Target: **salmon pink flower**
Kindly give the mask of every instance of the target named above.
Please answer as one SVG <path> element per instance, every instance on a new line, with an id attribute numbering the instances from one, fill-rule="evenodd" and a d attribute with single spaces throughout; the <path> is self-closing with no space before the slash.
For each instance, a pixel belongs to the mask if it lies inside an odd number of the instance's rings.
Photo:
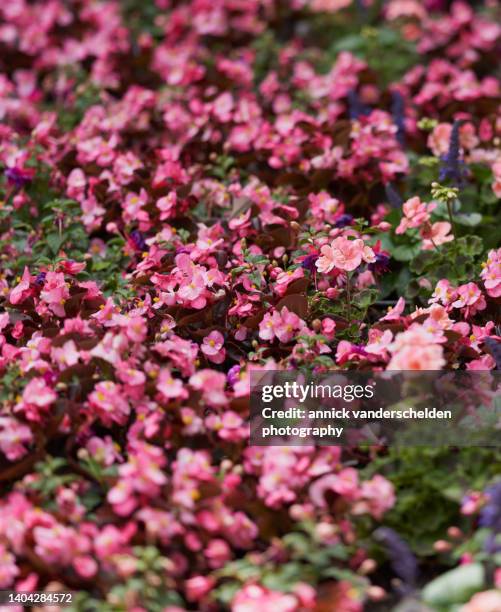
<path id="1" fill-rule="evenodd" d="M 500 249 L 489 251 L 487 260 L 482 266 L 481 278 L 483 279 L 484 284 L 487 294 L 491 297 L 496 298 L 501 296 L 501 247 Z"/>
<path id="2" fill-rule="evenodd" d="M 403 234 L 409 229 L 419 227 L 430 220 L 430 213 L 436 207 L 435 203 L 423 203 L 418 196 L 416 196 L 406 201 L 403 205 L 403 213 L 404 215 L 395 231 L 396 234 Z"/>
<path id="3" fill-rule="evenodd" d="M 474 283 L 470 282 L 457 288 L 457 299 L 452 303 L 452 307 L 457 308 L 465 308 L 465 316 L 468 318 L 478 312 L 486 308 L 486 301 L 479 287 Z"/>
<path id="4" fill-rule="evenodd" d="M 271 315 L 267 312 L 261 322 L 259 328 L 259 337 L 264 340 L 268 339 L 271 340 L 275 337 L 282 343 L 286 343 L 291 341 L 296 333 L 305 328 L 306 324 L 299 316 L 289 310 L 284 306 L 280 312 L 274 311 Z"/>
<path id="5" fill-rule="evenodd" d="M 394 341 L 389 347 L 392 354 L 391 359 L 387 367 L 388 370 L 438 370 L 443 368 L 445 364 L 442 345 L 438 344 L 433 333 L 426 331 L 424 327 L 418 324 L 414 323 L 407 331 L 397 334 Z"/>
<path id="6" fill-rule="evenodd" d="M 448 233 L 451 231 L 451 224 L 445 220 L 441 222 L 436 222 L 427 227 L 426 225 L 422 227 L 420 234 L 423 239 L 422 250 L 429 250 L 453 240 L 454 236 Z"/>
<path id="7" fill-rule="evenodd" d="M 355 270 L 363 261 L 367 263 L 375 262 L 376 258 L 373 250 L 360 239 L 350 240 L 345 237 L 338 237 L 330 245 L 324 245 L 320 250 L 321 255 L 315 264 L 320 272 L 327 273 L 335 268 L 349 272 Z"/>
<path id="8" fill-rule="evenodd" d="M 232 601 L 232 612 L 251 612 L 255 610 L 260 610 L 263 612 L 298 612 L 299 608 L 299 603 L 294 595 L 286 593 L 271 590 L 256 584 L 248 584 L 238 591 Z"/>

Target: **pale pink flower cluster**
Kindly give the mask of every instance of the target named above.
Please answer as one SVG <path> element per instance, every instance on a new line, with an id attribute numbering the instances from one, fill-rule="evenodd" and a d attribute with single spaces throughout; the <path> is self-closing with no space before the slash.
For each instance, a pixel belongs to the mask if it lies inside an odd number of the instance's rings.
<path id="1" fill-rule="evenodd" d="M 284 306 L 279 313 L 276 309 L 273 313 L 266 313 L 259 326 L 259 337 L 263 340 L 272 340 L 276 338 L 283 343 L 290 342 L 300 332 L 307 327 L 305 322 L 296 314 Z"/>
<path id="2" fill-rule="evenodd" d="M 122 395 L 121 386 L 111 381 L 102 381 L 95 386 L 94 390 L 89 396 L 89 404 L 97 416 L 104 424 L 109 426 L 113 423 L 124 425 L 130 412 L 130 408 L 126 398 Z"/>
<path id="3" fill-rule="evenodd" d="M 493 191 L 498 198 L 501 198 L 501 157 L 492 165 L 492 171 L 494 176 L 494 180 L 492 186 Z"/>
<path id="4" fill-rule="evenodd" d="M 118 468 L 119 479 L 113 488 L 108 493 L 107 499 L 117 514 L 121 516 L 129 515 L 136 507 L 140 498 L 153 498 L 159 495 L 161 488 L 168 481 L 163 469 L 166 463 L 162 449 L 142 441 L 135 441 L 129 455 L 128 461 Z"/>
<path id="5" fill-rule="evenodd" d="M 261 612 L 299 612 L 313 609 L 315 605 L 315 592 L 313 588 L 305 584 L 299 583 L 295 589 L 295 593 L 286 593 L 272 590 L 260 585 L 251 583 L 246 585 L 238 591 L 233 600 L 231 608 L 232 612 L 254 612 L 258 610 Z"/>
<path id="6" fill-rule="evenodd" d="M 339 465 L 340 452 L 338 447 L 323 448 L 317 455 L 313 447 L 277 447 L 256 448 L 250 447 L 246 450 L 244 466 L 246 473 L 259 474 L 258 496 L 263 499 L 266 505 L 272 508 L 276 508 L 296 500 L 300 490 L 310 481 L 313 476 L 319 476 L 331 472 Z"/>
<path id="7" fill-rule="evenodd" d="M 494 249 L 489 252 L 487 260 L 482 266 L 482 271 L 480 275 L 483 280 L 486 291 L 489 296 L 495 298 L 501 297 L 501 248 L 495 250 Z"/>
<path id="8" fill-rule="evenodd" d="M 475 594 L 470 600 L 469 602 L 460 608 L 460 612 L 499 612 L 501 609 L 501 590 L 492 589 L 492 590 L 483 591 Z"/>
<path id="9" fill-rule="evenodd" d="M 428 331 L 420 324 L 414 323 L 404 332 L 397 334 L 396 338 L 389 348 L 392 355 L 391 359 L 387 367 L 388 370 L 438 370 L 443 368 L 446 362 L 444 358 L 442 346 L 437 343 L 434 333 Z"/>
<path id="10" fill-rule="evenodd" d="M 334 492 L 353 504 L 352 508 L 353 514 L 371 514 L 375 519 L 380 519 L 386 511 L 393 507 L 396 498 L 393 485 L 381 475 L 376 475 L 370 480 L 360 483 L 358 471 L 351 467 L 342 469 L 339 473 L 325 475 L 317 480 L 310 486 L 309 493 L 311 501 L 320 508 L 326 508 L 327 504 L 324 495 L 329 491 Z"/>
<path id="11" fill-rule="evenodd" d="M 373 263 L 376 259 L 374 251 L 360 239 L 349 240 L 348 238 L 342 236 L 334 239 L 330 245 L 325 245 L 320 249 L 321 255 L 315 263 L 320 273 L 327 273 L 336 268 L 347 272 L 352 271 L 359 267 L 363 261 L 367 263 Z"/>
<path id="12" fill-rule="evenodd" d="M 32 441 L 33 436 L 30 428 L 16 419 L 9 416 L 0 416 L 0 451 L 11 461 L 16 461 L 26 454 L 27 450 L 26 446 Z"/>

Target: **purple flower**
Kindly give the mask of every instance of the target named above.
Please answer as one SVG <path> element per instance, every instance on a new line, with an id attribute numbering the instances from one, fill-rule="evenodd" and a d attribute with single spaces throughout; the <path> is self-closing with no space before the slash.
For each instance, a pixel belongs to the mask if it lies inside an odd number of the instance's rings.
<path id="1" fill-rule="evenodd" d="M 348 92 L 349 114 L 350 119 L 354 120 L 358 119 L 362 116 L 366 116 L 370 114 L 371 108 L 364 104 L 360 99 L 356 91 L 352 89 Z"/>
<path id="2" fill-rule="evenodd" d="M 449 145 L 449 149 L 447 154 L 441 157 L 441 164 L 439 174 L 440 183 L 446 180 L 449 180 L 458 187 L 464 184 L 467 173 L 466 163 L 461 158 L 461 153 L 459 137 L 459 130 L 463 121 L 455 121 L 452 128 Z"/>
<path id="3" fill-rule="evenodd" d="M 353 220 L 353 216 L 349 214 L 341 214 L 337 219 L 335 223 L 335 227 L 338 228 L 342 228 L 351 225 L 351 224 Z"/>
<path id="4" fill-rule="evenodd" d="M 394 208 L 401 208 L 403 204 L 403 200 L 398 192 L 391 183 L 385 184 L 385 191 L 387 199 L 390 205 Z"/>
<path id="5" fill-rule="evenodd" d="M 400 92 L 394 91 L 392 94 L 392 103 L 391 110 L 394 122 L 397 128 L 397 139 L 400 145 L 403 146 L 405 145 L 405 102 L 404 98 Z"/>
<path id="6" fill-rule="evenodd" d="M 26 185 L 26 184 L 32 180 L 33 176 L 33 171 L 16 167 L 12 167 L 5 170 L 5 175 L 7 179 L 9 185 L 12 185 L 19 189 Z"/>
<path id="7" fill-rule="evenodd" d="M 385 272 L 389 270 L 389 266 L 390 258 L 388 254 L 382 253 L 376 253 L 376 261 L 368 264 L 368 269 L 372 271 L 377 273 L 381 273 Z"/>
<path id="8" fill-rule="evenodd" d="M 135 230 L 131 232 L 130 237 L 133 243 L 137 250 L 141 251 L 145 251 L 147 250 L 147 246 L 144 237 L 140 231 L 139 230 Z"/>
<path id="9" fill-rule="evenodd" d="M 233 365 L 228 371 L 227 376 L 227 380 L 230 385 L 233 386 L 238 382 L 241 368 L 239 365 Z"/>
<path id="10" fill-rule="evenodd" d="M 36 285 L 40 286 L 44 284 L 46 276 L 46 273 L 44 272 L 40 272 L 36 277 L 34 282 L 35 282 Z"/>
<path id="11" fill-rule="evenodd" d="M 490 352 L 496 363 L 497 370 L 501 370 L 501 342 L 492 338 L 485 338 L 484 343 L 488 348 Z"/>
<path id="12" fill-rule="evenodd" d="M 485 544 L 485 549 L 488 553 L 493 554 L 501 550 L 501 544 L 495 541 L 497 537 L 501 532 L 501 480 L 486 489 L 485 493 L 488 498 L 488 501 L 481 511 L 479 517 L 479 522 L 480 526 L 492 530 Z"/>
<path id="13" fill-rule="evenodd" d="M 314 272 L 315 270 L 315 264 L 318 258 L 318 255 L 314 254 L 313 254 L 306 256 L 304 259 L 301 263 L 302 268 L 305 269 L 309 270 L 310 272 Z"/>
<path id="14" fill-rule="evenodd" d="M 395 574 L 405 583 L 407 590 L 415 586 L 418 571 L 417 562 L 415 557 L 407 543 L 393 529 L 385 527 L 379 527 L 374 533 L 375 539 L 382 544 L 386 551 L 391 563 L 392 568 Z"/>

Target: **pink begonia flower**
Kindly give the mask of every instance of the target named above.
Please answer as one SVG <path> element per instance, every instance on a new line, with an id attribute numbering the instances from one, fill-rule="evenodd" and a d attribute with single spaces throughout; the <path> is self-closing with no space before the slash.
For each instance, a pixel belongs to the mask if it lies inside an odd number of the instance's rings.
<path id="1" fill-rule="evenodd" d="M 492 165 L 492 170 L 494 177 L 494 181 L 492 185 L 493 191 L 498 198 L 501 198 L 501 157 Z"/>
<path id="2" fill-rule="evenodd" d="M 451 225 L 448 221 L 434 222 L 430 228 L 423 227 L 420 233 L 423 239 L 422 250 L 430 250 L 441 245 L 454 240 L 454 236 L 449 233 L 451 230 Z"/>
<path id="3" fill-rule="evenodd" d="M 85 447 L 95 461 L 107 467 L 111 465 L 116 461 L 121 459 L 119 452 L 118 445 L 114 442 L 110 436 L 105 436 L 102 438 L 94 436 L 88 440 Z"/>
<path id="4" fill-rule="evenodd" d="M 46 526 L 36 526 L 33 530 L 33 535 L 35 543 L 35 551 L 46 563 L 58 565 L 70 565 L 80 554 L 88 552 L 91 546 L 89 539 L 85 536 L 80 534 L 74 529 L 58 523 Z"/>
<path id="5" fill-rule="evenodd" d="M 87 182 L 85 174 L 81 168 L 74 168 L 69 174 L 67 178 L 67 193 L 70 198 L 73 198 L 79 201 L 82 199 L 85 193 Z"/>
<path id="6" fill-rule="evenodd" d="M 211 362 L 218 364 L 222 363 L 225 360 L 226 352 L 223 347 L 224 339 L 223 335 L 219 331 L 215 330 L 204 338 L 201 348 L 202 352 L 206 355 Z"/>
<path id="7" fill-rule="evenodd" d="M 465 308 L 465 315 L 467 318 L 486 308 L 486 301 L 479 287 L 475 283 L 471 282 L 457 288 L 457 297 L 456 301 L 452 303 L 452 307 L 457 308 Z"/>
<path id="8" fill-rule="evenodd" d="M 186 580 L 185 586 L 187 599 L 190 601 L 199 601 L 205 597 L 212 589 L 215 583 L 214 578 L 200 575 L 194 576 Z"/>
<path id="9" fill-rule="evenodd" d="M 345 237 L 337 237 L 330 245 L 325 245 L 320 249 L 321 255 L 316 262 L 316 266 L 320 272 L 327 273 L 336 268 L 346 271 L 354 271 L 362 262 L 371 263 L 375 261 L 376 257 L 374 251 L 360 239 L 350 240 Z"/>
<path id="10" fill-rule="evenodd" d="M 393 333 L 389 330 L 382 331 L 377 329 L 370 329 L 368 336 L 368 342 L 365 347 L 365 351 L 370 354 L 385 357 L 388 353 L 388 349 L 393 339 Z"/>
<path id="11" fill-rule="evenodd" d="M 53 389 L 48 386 L 43 378 L 34 378 L 28 383 L 23 392 L 22 398 L 27 404 L 31 404 L 45 409 L 57 399 L 57 395 Z"/>
<path id="12" fill-rule="evenodd" d="M 423 203 L 418 196 L 414 196 L 403 204 L 402 210 L 404 215 L 395 231 L 396 234 L 404 234 L 408 229 L 419 227 L 430 220 L 430 213 L 436 207 L 435 203 Z"/>
<path id="13" fill-rule="evenodd" d="M 438 370 L 443 368 L 446 364 L 443 354 L 443 349 L 441 345 L 436 343 L 436 340 L 433 334 L 425 330 L 423 326 L 415 323 L 407 331 L 397 334 L 394 341 L 389 347 L 392 354 L 391 359 L 387 367 L 388 370 Z"/>
<path id="14" fill-rule="evenodd" d="M 275 292 L 282 297 L 284 295 L 287 289 L 289 284 L 298 279 L 304 277 L 304 271 L 302 267 L 298 267 L 293 270 L 289 270 L 280 272 L 276 278 Z"/>
<path id="15" fill-rule="evenodd" d="M 9 298 L 10 303 L 15 305 L 24 301 L 32 292 L 30 288 L 31 278 L 32 278 L 29 271 L 25 266 L 21 281 L 12 289 L 10 293 Z"/>
<path id="16" fill-rule="evenodd" d="M 60 367 L 70 367 L 74 365 L 78 362 L 80 355 L 73 340 L 69 340 L 61 347 L 53 347 L 51 351 L 51 357 L 58 363 Z"/>
<path id="17" fill-rule="evenodd" d="M 14 555 L 10 553 L 4 545 L 0 543 L 0 588 L 5 589 L 13 584 L 15 578 L 19 575 L 20 571 L 16 564 L 16 559 Z"/>
<path id="18" fill-rule="evenodd" d="M 205 549 L 204 554 L 208 561 L 209 565 L 212 569 L 216 569 L 225 565 L 232 557 L 232 552 L 228 544 L 223 539 L 217 538 L 209 541 Z"/>
<path id="19" fill-rule="evenodd" d="M 382 476 L 377 474 L 370 480 L 363 482 L 361 486 L 361 500 L 356 503 L 353 509 L 354 514 L 370 513 L 375 519 L 380 520 L 386 512 L 394 506 L 396 499 L 395 490 L 393 484 L 388 480 Z"/>
<path id="20" fill-rule="evenodd" d="M 429 303 L 435 303 L 440 301 L 444 306 L 448 306 L 455 299 L 457 294 L 456 289 L 451 286 L 450 282 L 446 279 L 439 280 L 433 293 L 431 298 L 429 299 Z"/>
<path id="21" fill-rule="evenodd" d="M 174 379 L 169 368 L 162 368 L 158 376 L 157 385 L 158 391 L 167 399 L 185 398 L 188 395 L 184 389 L 183 382 L 179 379 Z"/>
<path id="22" fill-rule="evenodd" d="M 177 194 L 174 190 L 166 196 L 162 197 L 156 202 L 156 206 L 160 211 L 160 220 L 162 221 L 167 219 L 174 215 L 177 201 Z"/>
<path id="23" fill-rule="evenodd" d="M 482 264 L 482 268 L 481 277 L 483 280 L 486 291 L 489 296 L 495 298 L 501 297 L 501 248 L 489 251 L 487 261 Z"/>
<path id="24" fill-rule="evenodd" d="M 272 340 L 276 337 L 280 342 L 285 343 L 290 342 L 300 331 L 306 327 L 305 322 L 296 314 L 284 306 L 280 312 L 275 310 L 272 314 L 266 313 L 259 326 L 259 337 L 264 340 Z"/>
<path id="25" fill-rule="evenodd" d="M 166 463 L 162 449 L 142 441 L 135 441 L 133 451 L 129 455 L 129 460 L 118 468 L 119 479 L 114 487 L 108 491 L 107 499 L 113 506 L 115 512 L 122 516 L 130 514 L 136 507 L 138 503 L 138 495 L 152 498 L 160 494 L 160 488 L 168 482 L 163 469 Z"/>
<path id="26" fill-rule="evenodd" d="M 65 315 L 64 304 L 70 295 L 68 287 L 65 281 L 64 274 L 55 272 L 47 272 L 42 290 L 40 293 L 40 297 L 47 305 L 53 313 L 60 317 L 64 317 Z"/>
<path id="27" fill-rule="evenodd" d="M 458 612 L 499 612 L 501 609 L 501 592 L 498 590 L 490 590 L 479 592 L 474 595 L 467 604 L 463 605 Z"/>
<path id="28" fill-rule="evenodd" d="M 247 584 L 240 589 L 233 598 L 231 606 L 232 612 L 254 612 L 258 610 L 261 612 L 298 612 L 298 601 L 294 595 L 271 590 L 256 584 Z"/>
<path id="29" fill-rule="evenodd" d="M 94 576 L 97 572 L 99 568 L 98 564 L 92 557 L 88 556 L 79 556 L 74 559 L 72 564 L 75 570 L 78 574 L 84 578 L 88 579 Z"/>
<path id="30" fill-rule="evenodd" d="M 0 451 L 6 456 L 9 461 L 16 461 L 22 457 L 28 452 L 26 446 L 33 441 L 33 435 L 30 428 L 16 419 L 8 416 L 0 416 Z"/>
<path id="31" fill-rule="evenodd" d="M 128 401 L 121 395 L 121 386 L 109 381 L 102 381 L 97 384 L 94 390 L 89 396 L 89 404 L 104 425 L 109 426 L 114 422 L 121 425 L 125 424 L 130 413 L 130 407 Z"/>
<path id="32" fill-rule="evenodd" d="M 327 504 L 324 497 L 325 493 L 329 491 L 333 491 L 348 500 L 355 501 L 360 495 L 360 488 L 358 482 L 358 472 L 353 468 L 346 468 L 337 474 L 329 474 L 322 477 L 317 480 L 310 486 L 309 495 L 312 502 L 317 506 L 321 508 L 326 508 Z"/>
<path id="33" fill-rule="evenodd" d="M 441 123 L 436 125 L 428 138 L 428 146 L 436 157 L 440 157 L 448 153 L 452 128 L 452 124 L 448 123 Z M 460 128 L 460 145 L 468 149 L 473 149 L 479 144 L 479 140 L 475 133 L 475 127 L 470 123 L 464 123 Z"/>
<path id="34" fill-rule="evenodd" d="M 214 406 L 225 406 L 228 402 L 224 389 L 226 385 L 226 377 L 223 373 L 208 369 L 203 369 L 198 371 L 190 377 L 189 384 L 195 389 L 202 392 L 202 395 L 205 401 Z"/>
<path id="35" fill-rule="evenodd" d="M 491 370 L 496 368 L 496 363 L 494 359 L 491 355 L 485 355 L 478 359 L 471 361 L 466 364 L 466 369 L 469 370 L 480 371 Z"/>
<path id="36" fill-rule="evenodd" d="M 401 317 L 405 308 L 406 303 L 404 298 L 400 297 L 397 302 L 395 306 L 388 308 L 387 314 L 380 318 L 380 321 L 390 321 L 399 320 Z"/>

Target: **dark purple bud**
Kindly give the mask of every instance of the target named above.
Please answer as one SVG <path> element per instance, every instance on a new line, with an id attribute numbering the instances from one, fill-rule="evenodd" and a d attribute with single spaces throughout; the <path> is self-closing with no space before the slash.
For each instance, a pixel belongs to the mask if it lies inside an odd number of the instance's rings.
<path id="1" fill-rule="evenodd" d="M 394 208 L 401 208 L 403 204 L 403 200 L 400 195 L 398 191 L 393 187 L 391 183 L 387 183 L 385 187 L 385 191 L 387 199 L 390 205 Z"/>
<path id="2" fill-rule="evenodd" d="M 34 282 L 35 282 L 36 285 L 40 286 L 44 284 L 46 276 L 46 273 L 44 272 L 40 272 L 36 277 Z"/>
<path id="3" fill-rule="evenodd" d="M 137 250 L 141 251 L 145 251 L 147 250 L 147 246 L 144 237 L 140 231 L 139 230 L 135 230 L 131 232 L 130 237 L 133 243 Z"/>
<path id="4" fill-rule="evenodd" d="M 374 533 L 375 539 L 383 545 L 390 560 L 393 571 L 405 584 L 407 588 L 411 588 L 415 586 L 418 571 L 417 562 L 415 557 L 407 543 L 393 529 L 385 527 L 379 527 Z"/>
<path id="5" fill-rule="evenodd" d="M 484 342 L 495 361 L 497 369 L 501 371 L 501 341 L 497 340 L 493 338 L 485 338 Z"/>
<path id="6" fill-rule="evenodd" d="M 32 171 L 23 169 L 21 168 L 14 167 L 5 169 L 5 175 L 7 179 L 9 185 L 14 186 L 19 189 L 26 185 L 32 179 L 33 175 Z"/>
<path id="7" fill-rule="evenodd" d="M 489 500 L 480 512 L 479 519 L 480 526 L 492 530 L 492 532 L 485 543 L 485 548 L 486 552 L 493 554 L 501 550 L 501 544 L 496 541 L 501 531 L 501 480 L 486 489 L 485 494 Z"/>
<path id="8" fill-rule="evenodd" d="M 240 371 L 241 369 L 239 365 L 236 365 L 231 367 L 228 371 L 227 376 L 227 380 L 230 385 L 233 386 L 238 382 L 239 378 Z"/>
<path id="9" fill-rule="evenodd" d="M 349 214 L 341 214 L 337 219 L 335 223 L 335 227 L 338 228 L 342 228 L 351 225 L 351 224 L 353 220 L 353 216 Z"/>
<path id="10" fill-rule="evenodd" d="M 312 273 L 315 269 L 315 264 L 318 258 L 318 255 L 313 254 L 305 257 L 301 264 L 302 268 L 308 270 Z"/>
<path id="11" fill-rule="evenodd" d="M 439 173 L 439 181 L 442 182 L 449 179 L 454 185 L 458 187 L 464 184 L 467 173 L 466 163 L 461 159 L 460 138 L 459 131 L 463 121 L 456 120 L 453 125 L 450 137 L 448 153 L 441 157 L 441 163 Z"/>
<path id="12" fill-rule="evenodd" d="M 389 270 L 389 266 L 390 258 L 387 254 L 383 253 L 376 253 L 376 261 L 368 265 L 369 270 L 373 272 L 380 273 L 386 272 Z"/>
<path id="13" fill-rule="evenodd" d="M 360 99 L 356 91 L 352 89 L 348 92 L 349 114 L 350 119 L 353 120 L 359 119 L 362 116 L 366 116 L 370 114 L 371 108 L 365 105 Z"/>
<path id="14" fill-rule="evenodd" d="M 405 102 L 404 98 L 400 92 L 394 91 L 392 94 L 392 105 L 391 109 L 394 122 L 397 128 L 397 139 L 400 145 L 405 146 Z"/>

